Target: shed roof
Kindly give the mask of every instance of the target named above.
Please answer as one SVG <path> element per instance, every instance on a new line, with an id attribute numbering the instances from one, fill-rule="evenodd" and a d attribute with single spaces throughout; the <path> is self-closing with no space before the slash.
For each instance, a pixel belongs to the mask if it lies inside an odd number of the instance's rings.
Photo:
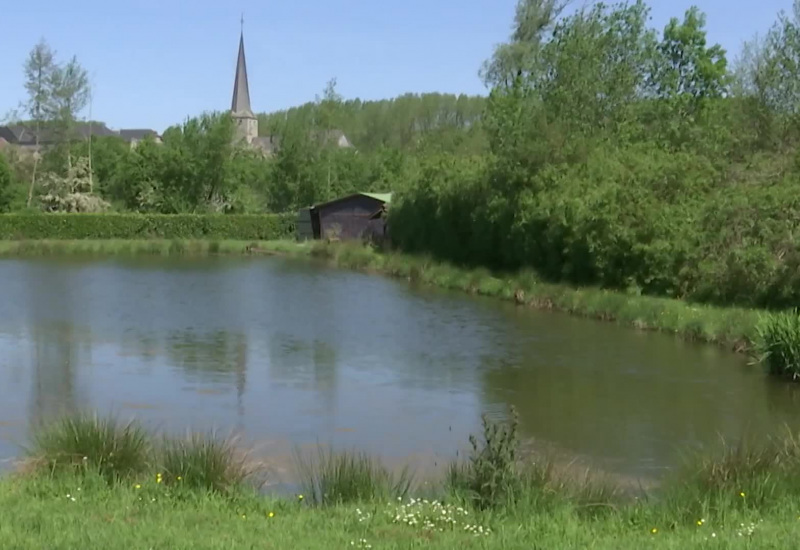
<path id="1" fill-rule="evenodd" d="M 386 204 L 391 204 L 392 193 L 378 193 L 359 192 L 341 197 L 322 203 L 315 204 L 312 208 L 318 208 L 326 206 L 357 196 L 365 196 Z"/>

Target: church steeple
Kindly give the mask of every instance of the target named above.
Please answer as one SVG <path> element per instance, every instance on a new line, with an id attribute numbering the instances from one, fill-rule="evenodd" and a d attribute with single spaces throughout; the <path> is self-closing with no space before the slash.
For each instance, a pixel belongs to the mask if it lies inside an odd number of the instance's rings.
<path id="1" fill-rule="evenodd" d="M 240 35 L 240 39 L 236 69 L 231 109 L 233 113 L 252 114 L 251 110 L 249 90 L 245 54 L 243 34 L 243 29 Z"/>
<path id="2" fill-rule="evenodd" d="M 258 137 L 258 122 L 251 108 L 243 35 L 243 16 L 242 23 L 233 92 L 231 107 L 231 115 L 236 123 L 236 137 L 250 143 Z"/>

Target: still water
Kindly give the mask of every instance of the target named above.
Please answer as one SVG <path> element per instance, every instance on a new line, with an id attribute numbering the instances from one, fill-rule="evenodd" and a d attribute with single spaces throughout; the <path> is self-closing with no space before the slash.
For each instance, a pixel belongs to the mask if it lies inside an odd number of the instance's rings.
<path id="1" fill-rule="evenodd" d="M 522 435 L 618 474 L 651 476 L 674 464 L 686 446 L 716 442 L 720 435 L 733 439 L 747 432 L 764 433 L 786 423 L 800 427 L 800 394 L 794 386 L 770 381 L 742 357 L 713 347 L 690 344 L 665 335 L 640 332 L 558 314 L 538 312 L 493 300 L 411 286 L 404 282 L 323 267 L 311 262 L 272 258 L 110 259 L 0 259 L 0 461 L 18 456 L 32 424 L 70 410 L 89 409 L 137 418 L 152 428 L 172 432 L 210 429 L 238 433 L 277 464 L 299 446 L 321 443 L 383 455 L 384 459 L 423 465 L 440 464 L 466 448 L 468 435 L 480 428 L 480 414 L 503 415 L 511 404 L 519 411 Z"/>

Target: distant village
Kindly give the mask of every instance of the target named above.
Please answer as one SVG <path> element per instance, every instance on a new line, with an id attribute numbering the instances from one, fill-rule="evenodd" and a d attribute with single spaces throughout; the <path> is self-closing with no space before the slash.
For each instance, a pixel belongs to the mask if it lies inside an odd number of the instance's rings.
<path id="1" fill-rule="evenodd" d="M 279 135 L 259 135 L 259 127 L 258 120 L 251 107 L 245 55 L 243 32 L 240 38 L 230 113 L 235 123 L 235 140 L 261 152 L 266 156 L 272 155 L 279 149 L 280 143 Z M 22 153 L 35 151 L 39 148 L 55 144 L 57 140 L 56 134 L 46 128 L 41 130 L 37 141 L 36 130 L 30 124 L 18 123 L 0 126 L 0 149 L 11 146 L 19 149 Z M 150 129 L 128 129 L 112 130 L 101 122 L 86 122 L 78 121 L 72 129 L 75 139 L 88 139 L 93 136 L 102 137 L 117 136 L 134 147 L 141 141 L 150 137 L 157 143 L 161 143 L 161 136 L 157 131 Z M 330 130 L 320 137 L 328 144 L 344 148 L 353 146 L 341 130 Z"/>

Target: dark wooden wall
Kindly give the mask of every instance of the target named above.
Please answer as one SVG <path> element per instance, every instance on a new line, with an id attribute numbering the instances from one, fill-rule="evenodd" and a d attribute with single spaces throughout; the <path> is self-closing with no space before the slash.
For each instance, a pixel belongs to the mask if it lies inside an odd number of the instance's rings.
<path id="1" fill-rule="evenodd" d="M 384 219 L 371 220 L 372 215 L 381 209 L 383 205 L 381 201 L 362 195 L 357 195 L 326 205 L 317 207 L 320 227 L 320 237 L 324 239 L 332 236 L 345 240 L 371 238 L 376 230 L 382 235 Z"/>

